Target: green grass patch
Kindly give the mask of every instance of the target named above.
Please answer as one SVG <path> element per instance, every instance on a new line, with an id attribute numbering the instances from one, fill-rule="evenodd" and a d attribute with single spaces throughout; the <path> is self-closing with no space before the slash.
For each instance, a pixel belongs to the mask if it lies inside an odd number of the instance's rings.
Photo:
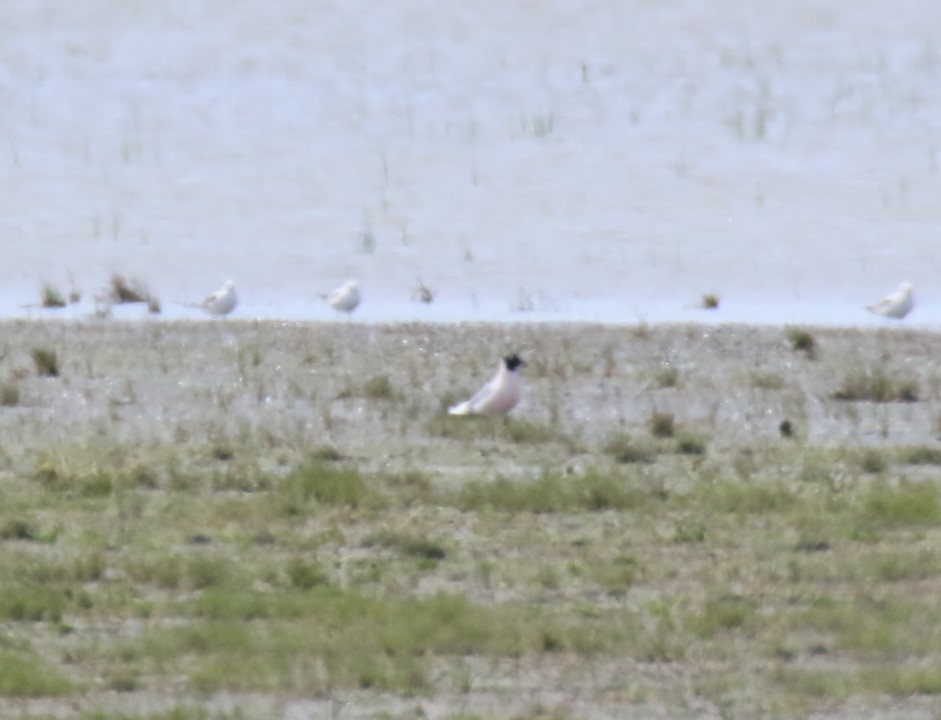
<path id="1" fill-rule="evenodd" d="M 938 489 L 934 484 L 926 483 L 904 482 L 894 486 L 884 481 L 873 485 L 863 497 L 859 515 L 862 521 L 884 527 L 894 528 L 912 526 L 937 525 L 941 520 L 941 503 Z"/>
<path id="2" fill-rule="evenodd" d="M 640 463 L 647 464 L 655 462 L 657 457 L 657 450 L 652 445 L 644 444 L 633 440 L 629 434 L 621 432 L 610 434 L 603 446 L 603 451 L 611 456 L 620 463 Z"/>
<path id="3" fill-rule="evenodd" d="M 0 695 L 16 697 L 41 697 L 61 695 L 72 691 L 72 684 L 61 674 L 32 653 L 26 652 L 0 650 Z"/>
<path id="4" fill-rule="evenodd" d="M 316 587 L 306 592 L 260 592 L 248 590 L 207 590 L 194 600 L 180 603 L 180 610 L 201 621 L 144 633 L 141 637 L 126 641 L 119 653 L 120 657 L 168 669 L 182 665 L 195 668 L 190 678 L 192 686 L 206 693 L 223 690 L 255 691 L 290 690 L 315 693 L 330 687 L 363 688 L 416 692 L 428 688 L 427 658 L 441 655 L 515 657 L 527 652 L 551 652 L 565 650 L 593 654 L 627 639 L 626 628 L 604 624 L 603 618 L 583 617 L 576 622 L 513 606 L 491 607 L 476 605 L 461 596 L 439 595 L 427 599 L 378 597 L 332 587 Z"/>
<path id="5" fill-rule="evenodd" d="M 61 619 L 67 604 L 67 598 L 61 590 L 41 585 L 27 584 L 5 581 L 3 591 L 0 595 L 0 618 L 8 620 L 26 622 L 57 621 Z"/>
<path id="6" fill-rule="evenodd" d="M 295 508 L 299 511 L 312 503 L 320 505 L 356 508 L 374 503 L 378 500 L 378 496 L 358 471 L 321 460 L 313 460 L 293 471 L 276 486 L 276 494 L 287 503 L 289 508 Z"/>
<path id="7" fill-rule="evenodd" d="M 628 510 L 643 507 L 654 498 L 653 492 L 622 476 L 591 471 L 581 476 L 565 476 L 546 474 L 534 479 L 516 480 L 501 479 L 489 482 L 472 482 L 458 493 L 456 503 L 462 510 L 469 511 L 487 509 L 512 512 L 552 513 L 577 511 Z"/>

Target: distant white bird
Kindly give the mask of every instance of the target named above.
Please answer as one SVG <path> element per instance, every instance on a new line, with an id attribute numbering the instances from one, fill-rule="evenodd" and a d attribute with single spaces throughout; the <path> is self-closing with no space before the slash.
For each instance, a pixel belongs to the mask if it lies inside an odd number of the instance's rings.
<path id="1" fill-rule="evenodd" d="M 515 354 L 511 354 L 502 359 L 497 372 L 492 379 L 481 388 L 469 399 L 448 409 L 450 415 L 472 415 L 505 414 L 509 412 L 519 403 L 521 396 L 521 383 L 517 369 L 526 363 Z"/>
<path id="2" fill-rule="evenodd" d="M 877 303 L 865 307 L 869 311 L 889 318 L 898 319 L 904 318 L 914 308 L 914 298 L 912 285 L 907 282 L 903 282 L 896 291 L 888 295 Z"/>
<path id="3" fill-rule="evenodd" d="M 219 316 L 224 316 L 232 312 L 237 305 L 238 299 L 235 290 L 234 282 L 228 279 L 224 284 L 222 288 L 210 294 L 200 303 L 197 306 L 212 315 Z"/>
<path id="4" fill-rule="evenodd" d="M 351 315 L 361 302 L 360 286 L 358 281 L 354 280 L 349 280 L 340 287 L 335 289 L 329 293 L 322 296 L 334 310 Z"/>

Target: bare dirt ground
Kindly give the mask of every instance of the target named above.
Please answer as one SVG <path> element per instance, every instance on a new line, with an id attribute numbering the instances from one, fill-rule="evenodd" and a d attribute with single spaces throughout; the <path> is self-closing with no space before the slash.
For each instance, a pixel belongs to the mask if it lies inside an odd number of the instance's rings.
<path id="1" fill-rule="evenodd" d="M 0 323 L 0 582 L 0 716 L 33 718 L 374 717 L 494 718 L 753 717 L 937 717 L 941 685 L 938 592 L 941 588 L 939 469 L 941 462 L 941 335 L 894 328 L 876 331 L 736 326 L 365 325 L 264 322 L 30 322 Z M 513 351 L 526 358 L 524 401 L 508 420 L 448 418 L 443 410 L 491 376 L 501 355 Z M 54 353 L 58 373 L 40 377 L 37 349 Z"/>

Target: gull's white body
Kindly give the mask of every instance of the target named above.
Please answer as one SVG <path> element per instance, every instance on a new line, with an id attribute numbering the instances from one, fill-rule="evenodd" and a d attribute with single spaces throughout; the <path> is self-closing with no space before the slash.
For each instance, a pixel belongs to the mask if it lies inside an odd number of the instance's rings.
<path id="1" fill-rule="evenodd" d="M 208 313 L 215 316 L 223 316 L 232 312 L 236 306 L 238 301 L 233 281 L 229 280 L 225 282 L 222 288 L 206 297 L 199 306 Z"/>
<path id="2" fill-rule="evenodd" d="M 344 312 L 350 314 L 357 308 L 360 303 L 361 299 L 359 284 L 356 280 L 350 280 L 343 285 L 324 296 L 326 300 L 333 309 L 339 312 Z"/>
<path id="3" fill-rule="evenodd" d="M 521 398 L 521 384 L 518 372 L 508 369 L 505 361 L 501 360 L 500 366 L 495 376 L 469 399 L 453 406 L 447 411 L 452 415 L 488 415 L 505 414 L 511 411 L 519 402 Z"/>
<path id="4" fill-rule="evenodd" d="M 914 308 L 914 302 L 913 289 L 910 283 L 904 281 L 896 291 L 887 296 L 877 303 L 866 307 L 869 311 L 889 318 L 898 319 L 904 318 Z"/>

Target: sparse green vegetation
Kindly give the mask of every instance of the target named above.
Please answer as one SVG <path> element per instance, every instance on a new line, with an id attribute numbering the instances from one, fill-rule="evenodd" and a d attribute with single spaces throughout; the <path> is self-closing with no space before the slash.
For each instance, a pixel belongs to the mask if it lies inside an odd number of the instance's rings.
<path id="1" fill-rule="evenodd" d="M 297 469 L 287 476 L 280 484 L 277 492 L 287 505 L 290 512 L 300 512 L 300 508 L 310 504 L 346 506 L 356 508 L 376 500 L 376 495 L 357 471 L 314 460 Z"/>
<path id="2" fill-rule="evenodd" d="M 0 696 L 21 697 L 45 697 L 65 694 L 72 689 L 71 683 L 63 676 L 32 653 L 4 650 L 0 649 Z"/>
<path id="3" fill-rule="evenodd" d="M 917 380 L 907 375 L 900 377 L 895 376 L 884 368 L 879 367 L 854 371 L 845 377 L 840 389 L 835 392 L 833 396 L 836 400 L 851 401 L 865 401 L 882 403 L 891 402 L 916 402 L 919 397 L 919 389 Z"/>
<path id="4" fill-rule="evenodd" d="M 808 330 L 796 327 L 791 327 L 787 329 L 787 337 L 793 350 L 803 352 L 810 358 L 815 357 L 816 349 L 816 342 L 812 334 Z"/>
<path id="5" fill-rule="evenodd" d="M 603 447 L 604 452 L 612 456 L 620 463 L 650 463 L 655 462 L 657 455 L 656 449 L 651 445 L 643 444 L 633 440 L 630 435 L 621 432 L 610 434 Z"/>
<path id="6" fill-rule="evenodd" d="M 835 402 L 830 395 L 847 362 L 879 344 L 867 334 L 819 330 L 828 353 L 811 364 L 788 358 L 782 370 L 780 330 L 701 329 L 628 331 L 629 351 L 620 349 L 624 330 L 546 329 L 512 338 L 542 360 L 525 378 L 525 403 L 509 418 L 453 418 L 439 411 L 439 396 L 362 391 L 369 378 L 386 377 L 391 387 L 449 387 L 456 365 L 432 359 L 427 347 L 451 347 L 457 358 L 473 357 L 463 331 L 408 328 L 429 338 L 405 345 L 401 328 L 370 328 L 377 353 L 394 347 L 398 365 L 378 369 L 348 336 L 358 327 L 233 326 L 236 343 L 219 343 L 216 331 L 164 322 L 144 328 L 96 323 L 66 334 L 45 321 L 29 329 L 8 325 L 7 347 L 53 347 L 70 361 L 61 382 L 33 379 L 28 351 L 7 352 L 2 370 L 29 400 L 2 416 L 0 531 L 0 714 L 22 714 L 24 698 L 55 697 L 64 717 L 178 720 L 241 717 L 206 704 L 219 693 L 260 705 L 259 716 L 276 715 L 291 698 L 343 696 L 351 703 L 437 701 L 458 689 L 472 718 L 492 672 L 542 678 L 548 693 L 575 688 L 587 708 L 614 697 L 682 716 L 675 694 L 735 717 L 823 714 L 845 701 L 856 710 L 888 694 L 894 704 L 937 693 L 934 671 L 941 638 L 925 630 L 941 622 L 934 591 L 941 580 L 941 497 L 935 477 L 939 393 L 929 389 L 915 406 Z M 933 336 L 896 333 L 892 349 L 932 378 Z M 695 342 L 696 371 L 677 383 L 656 381 L 666 353 L 685 364 L 689 348 L 678 337 Z M 646 680 L 600 691 L 597 682 L 639 662 Z M 551 717 L 555 710 L 509 702 L 506 717 Z M 472 341 L 506 345 L 505 330 L 480 327 Z M 468 360 L 458 377 L 479 377 L 481 369 Z M 749 364 L 741 364 L 742 332 L 748 332 Z M 755 381 L 754 367 L 787 383 Z M 741 669 L 747 665 L 749 692 L 742 691 Z M 142 697 L 162 704 L 140 710 Z"/>

